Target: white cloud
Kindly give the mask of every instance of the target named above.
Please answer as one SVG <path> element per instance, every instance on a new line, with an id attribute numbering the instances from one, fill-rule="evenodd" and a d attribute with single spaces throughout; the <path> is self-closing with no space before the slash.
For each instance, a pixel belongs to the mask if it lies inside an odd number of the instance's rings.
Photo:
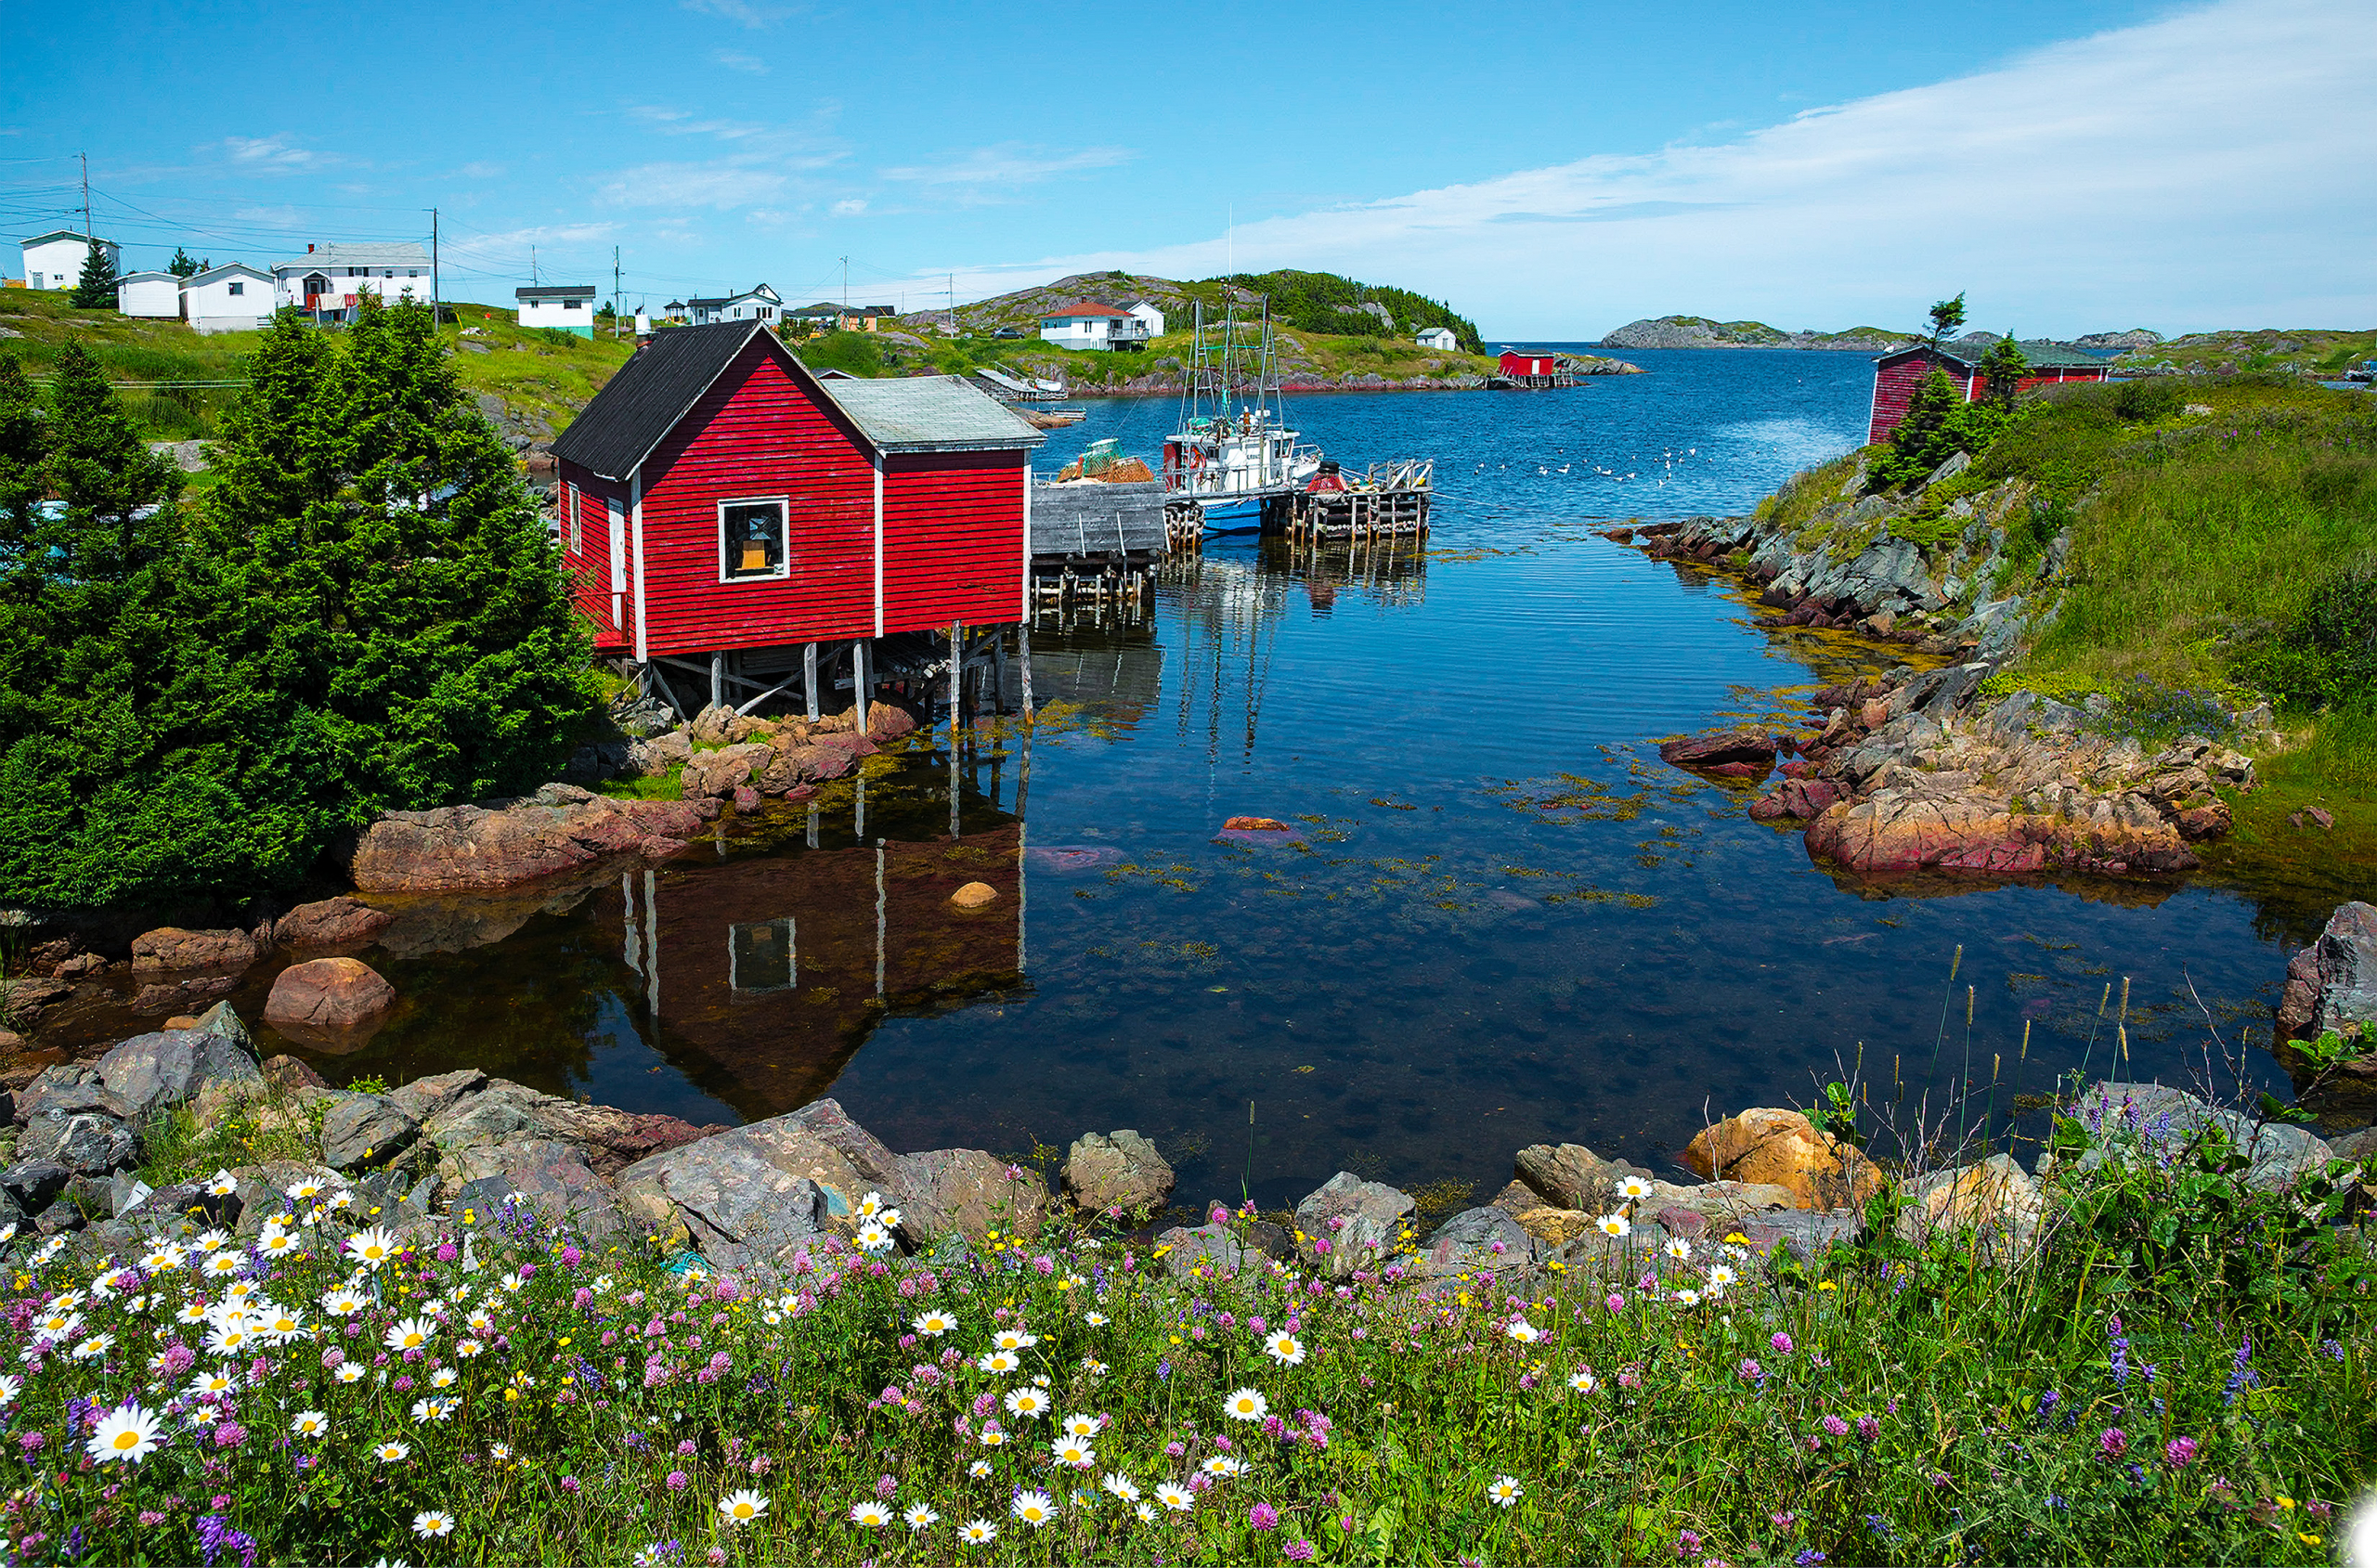
<path id="1" fill-rule="evenodd" d="M 867 200 L 861 198 L 836 201 L 829 210 L 834 216 L 854 216 L 866 212 L 868 205 Z"/>
<path id="2" fill-rule="evenodd" d="M 2230 0 L 2036 51 L 1979 74 L 1810 111 L 1729 141 L 1578 162 L 1239 227 L 1228 251 L 1239 270 L 1291 266 L 1344 271 L 1446 297 L 1493 331 L 1586 338 L 1635 317 L 1681 312 L 1829 326 L 1915 324 L 1930 299 L 1968 289 L 1977 326 L 2058 334 L 2143 323 L 2169 332 L 2217 325 L 2346 326 L 2377 316 L 2370 256 L 2377 247 L 2377 32 L 2364 0 Z M 976 270 L 970 282 L 981 293 L 1109 266 L 1184 277 L 1222 271 L 1226 241 L 1216 237 L 1150 252 L 1084 254 Z"/>
<path id="3" fill-rule="evenodd" d="M 616 173 L 598 189 L 601 200 L 612 205 L 634 207 L 704 207 L 729 210 L 772 201 L 783 195 L 790 183 L 786 175 L 768 168 L 730 163 L 670 162 L 646 163 Z"/>
<path id="4" fill-rule="evenodd" d="M 758 57 L 731 50 L 721 49 L 713 52 L 711 58 L 714 63 L 730 70 L 753 74 L 768 74 L 769 66 Z"/>
<path id="5" fill-rule="evenodd" d="M 805 7 L 794 5 L 770 3 L 766 0 L 682 0 L 682 9 L 721 19 L 753 30 L 768 28 L 799 13 Z"/>
<path id="6" fill-rule="evenodd" d="M 914 184 L 968 201 L 994 201 L 1011 189 L 1070 173 L 1118 165 L 1134 156 L 1129 149 L 1095 147 L 1061 152 L 1012 142 L 971 149 L 931 163 L 897 166 L 884 169 L 881 175 L 888 180 Z"/>
<path id="7" fill-rule="evenodd" d="M 464 177 L 474 179 L 491 179 L 502 176 L 506 172 L 506 166 L 500 163 L 480 161 L 465 164 L 457 172 Z"/>
<path id="8" fill-rule="evenodd" d="M 597 187 L 598 199 L 613 206 L 735 209 L 773 202 L 801 188 L 800 176 L 833 166 L 848 156 L 845 145 L 821 128 L 836 112 L 829 107 L 816 111 L 808 128 L 696 117 L 692 111 L 665 106 L 639 105 L 626 110 L 630 120 L 665 136 L 703 138 L 721 143 L 725 149 L 717 158 L 648 162 L 604 175 Z"/>
<path id="9" fill-rule="evenodd" d="M 296 146 L 282 136 L 249 137 L 227 136 L 219 147 L 234 165 L 250 173 L 304 173 L 336 162 L 330 156 Z"/>

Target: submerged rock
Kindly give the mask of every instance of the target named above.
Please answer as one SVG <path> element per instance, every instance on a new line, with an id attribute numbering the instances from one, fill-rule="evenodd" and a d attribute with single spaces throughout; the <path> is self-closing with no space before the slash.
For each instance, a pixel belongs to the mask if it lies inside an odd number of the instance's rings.
<path id="1" fill-rule="evenodd" d="M 1761 771 L 1773 763 L 1779 751 L 1777 737 L 1769 732 L 1739 729 L 1707 732 L 1663 743 L 1658 748 L 1662 758 L 1672 765 L 1700 771 L 1736 770 Z"/>
<path id="2" fill-rule="evenodd" d="M 701 810 L 686 801 L 613 799 L 567 785 L 548 785 L 535 795 L 492 808 L 474 805 L 386 813 L 361 835 L 347 866 L 358 891 L 376 892 L 500 888 L 567 871 L 607 856 L 632 853 L 656 858 L 675 853 L 704 822 Z"/>
<path id="3" fill-rule="evenodd" d="M 375 971 L 353 957 L 338 956 L 313 960 L 291 966 L 276 978 L 264 1010 L 264 1019 L 281 1031 L 310 1043 L 323 1043 L 324 1037 L 349 1034 L 379 1020 L 396 1002 L 395 989 Z"/>
<path id="4" fill-rule="evenodd" d="M 235 974 L 252 965 L 260 954 L 256 940 L 249 933 L 234 929 L 192 930 L 175 927 L 163 927 L 146 932 L 132 941 L 133 966 L 136 973 L 163 971 L 211 971 Z"/>
<path id="5" fill-rule="evenodd" d="M 296 906 L 273 925 L 273 939 L 278 945 L 301 948 L 360 948 L 370 945 L 395 917 L 352 897 L 342 896 Z"/>

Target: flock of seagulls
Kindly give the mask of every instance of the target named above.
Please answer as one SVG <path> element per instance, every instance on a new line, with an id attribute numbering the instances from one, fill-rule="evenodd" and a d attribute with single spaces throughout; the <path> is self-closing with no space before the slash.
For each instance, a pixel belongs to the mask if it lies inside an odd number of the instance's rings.
<path id="1" fill-rule="evenodd" d="M 1662 449 L 1662 473 L 1655 482 L 1655 486 L 1663 486 L 1674 471 L 1687 460 L 1697 455 L 1696 446 L 1678 452 L 1673 449 Z M 1620 483 L 1641 478 L 1640 470 L 1620 473 L 1614 469 L 1590 464 L 1592 474 Z M 1538 476 L 1567 475 L 1571 473 L 1578 460 L 1570 460 L 1554 470 L 1547 464 L 1538 463 L 1534 471 Z M 1481 474 L 1488 470 L 1488 463 L 1478 461 L 1474 472 Z M 1494 465 L 1497 472 L 1507 472 L 1511 465 L 1506 462 Z M 1565 448 L 1555 447 L 1554 455 L 1565 456 Z"/>

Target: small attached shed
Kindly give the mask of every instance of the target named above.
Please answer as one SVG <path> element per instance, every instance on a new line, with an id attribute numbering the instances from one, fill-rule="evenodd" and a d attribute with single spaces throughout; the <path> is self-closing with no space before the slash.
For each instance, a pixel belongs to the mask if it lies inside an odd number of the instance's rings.
<path id="1" fill-rule="evenodd" d="M 1505 376 L 1552 376 L 1559 373 L 1558 356 L 1551 354 L 1538 354 L 1504 349 L 1499 356 L 1499 372 Z"/>
<path id="2" fill-rule="evenodd" d="M 818 643 L 849 643 L 863 668 L 875 641 L 904 633 L 1013 625 L 1023 616 L 1032 451 L 1046 436 L 959 377 L 823 382 L 759 321 L 733 321 L 659 333 L 618 371 L 555 442 L 561 541 L 577 599 L 601 650 L 648 667 L 661 661 L 709 669 L 714 693 L 803 662 L 802 684 L 814 680 Z"/>
<path id="3" fill-rule="evenodd" d="M 1951 343 L 1936 349 L 1920 343 L 1877 357 L 1870 408 L 1868 445 L 1887 440 L 1905 417 L 1915 393 L 1935 365 L 1946 373 L 1966 403 L 1988 393 L 1988 380 L 1979 369 L 1992 344 Z M 2020 342 L 2028 367 L 2016 390 L 2072 381 L 2103 382 L 2110 377 L 2108 359 L 2069 345 L 2048 342 Z"/>
<path id="4" fill-rule="evenodd" d="M 120 314 L 129 317 L 160 318 L 177 317 L 180 313 L 180 279 L 172 273 L 163 271 L 137 271 L 120 277 L 117 287 L 117 308 Z"/>
<path id="5" fill-rule="evenodd" d="M 269 326 L 274 307 L 274 283 L 270 273 L 239 262 L 203 271 L 183 281 L 181 288 L 181 314 L 194 330 L 201 335 L 261 330 Z"/>

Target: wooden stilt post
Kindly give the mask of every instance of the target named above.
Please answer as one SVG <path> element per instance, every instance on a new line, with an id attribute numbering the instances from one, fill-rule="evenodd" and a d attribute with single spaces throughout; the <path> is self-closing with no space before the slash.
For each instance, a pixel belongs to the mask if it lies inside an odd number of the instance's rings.
<path id="1" fill-rule="evenodd" d="M 954 845 L 960 837 L 961 680 L 964 662 L 964 628 L 962 623 L 953 622 L 949 629 L 950 663 L 949 700 L 950 720 L 950 770 L 949 785 L 950 836 Z"/>
<path id="2" fill-rule="evenodd" d="M 853 654 L 855 718 L 857 733 L 865 735 L 869 729 L 869 699 L 872 684 L 871 657 L 871 641 L 864 640 L 855 644 Z"/>
<path id="3" fill-rule="evenodd" d="M 1027 621 L 1019 627 L 1019 660 L 1020 665 L 1021 711 L 1028 727 L 1033 721 L 1034 709 L 1030 643 L 1029 638 L 1031 624 Z"/>
<path id="4" fill-rule="evenodd" d="M 806 693 L 806 718 L 813 723 L 821 715 L 818 688 L 819 662 L 817 643 L 811 641 L 805 645 L 803 659 L 804 679 Z"/>
<path id="5" fill-rule="evenodd" d="M 712 653 L 710 675 L 710 706 L 717 707 L 724 706 L 725 654 L 721 651 Z"/>
<path id="6" fill-rule="evenodd" d="M 1007 635 L 1003 628 L 994 634 L 993 648 L 993 712 L 995 719 L 1003 714 L 1004 684 L 1007 664 Z"/>

